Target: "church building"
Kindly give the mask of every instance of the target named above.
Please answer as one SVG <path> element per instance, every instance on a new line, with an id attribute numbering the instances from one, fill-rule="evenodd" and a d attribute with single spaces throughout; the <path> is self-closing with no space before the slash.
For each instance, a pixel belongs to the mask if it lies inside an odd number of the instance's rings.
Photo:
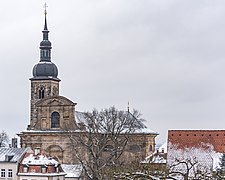
<path id="1" fill-rule="evenodd" d="M 82 112 L 76 112 L 75 108 L 77 104 L 66 97 L 60 96 L 59 92 L 60 84 L 60 80 L 58 76 L 58 68 L 51 60 L 51 52 L 52 48 L 49 39 L 49 32 L 47 27 L 46 10 L 45 13 L 45 18 L 43 34 L 43 39 L 40 44 L 40 60 L 33 68 L 33 76 L 30 80 L 31 84 L 30 116 L 30 122 L 25 131 L 20 132 L 19 136 L 21 140 L 21 147 L 30 147 L 34 150 L 38 149 L 55 158 L 61 163 L 77 163 L 74 159 L 73 147 L 69 138 L 69 132 L 79 133 L 78 129 L 80 121 L 82 121 Z M 141 156 L 143 158 L 151 153 L 155 151 L 155 138 L 158 134 L 153 131 L 144 131 L 135 134 L 133 139 L 135 139 L 135 145 L 141 144 L 142 149 Z"/>

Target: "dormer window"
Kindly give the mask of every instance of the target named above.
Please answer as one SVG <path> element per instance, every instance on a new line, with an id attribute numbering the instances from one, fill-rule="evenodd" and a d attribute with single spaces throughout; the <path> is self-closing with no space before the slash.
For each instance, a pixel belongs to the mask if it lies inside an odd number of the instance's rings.
<path id="1" fill-rule="evenodd" d="M 47 166 L 46 165 L 42 165 L 41 168 L 41 173 L 46 173 L 47 171 Z"/>
<path id="2" fill-rule="evenodd" d="M 28 173 L 29 166 L 27 165 L 23 165 L 23 173 Z"/>
<path id="3" fill-rule="evenodd" d="M 55 168 L 56 173 L 59 173 L 59 167 L 58 166 L 56 167 Z"/>

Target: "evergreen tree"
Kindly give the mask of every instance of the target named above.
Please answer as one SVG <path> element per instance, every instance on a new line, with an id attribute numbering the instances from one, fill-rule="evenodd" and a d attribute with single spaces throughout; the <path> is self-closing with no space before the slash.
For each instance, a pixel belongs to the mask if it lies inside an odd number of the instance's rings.
<path id="1" fill-rule="evenodd" d="M 220 159 L 220 164 L 219 162 L 220 168 L 220 170 L 223 172 L 225 172 L 225 155 L 224 153 Z"/>
<path id="2" fill-rule="evenodd" d="M 225 180 L 225 154 L 223 154 L 220 159 L 219 166 L 220 166 L 219 169 L 217 169 L 215 177 L 218 179 Z"/>

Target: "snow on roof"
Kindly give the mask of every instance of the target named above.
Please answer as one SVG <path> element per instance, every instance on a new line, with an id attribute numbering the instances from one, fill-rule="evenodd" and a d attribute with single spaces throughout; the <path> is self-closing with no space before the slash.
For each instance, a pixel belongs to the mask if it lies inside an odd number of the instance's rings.
<path id="1" fill-rule="evenodd" d="M 25 153 L 26 153 L 27 149 L 28 148 L 0 148 L 0 162 L 18 162 Z"/>
<path id="2" fill-rule="evenodd" d="M 36 156 L 32 154 L 29 155 L 29 156 L 23 159 L 22 164 L 31 165 L 57 165 L 59 164 L 58 161 L 55 160 L 51 157 L 49 157 L 45 155 L 36 155 Z"/>
<path id="3" fill-rule="evenodd" d="M 75 118 L 78 123 L 85 123 L 86 122 L 84 112 L 75 111 Z"/>
<path id="4" fill-rule="evenodd" d="M 62 172 L 58 173 L 43 173 L 45 174 L 41 173 L 30 172 L 26 173 L 18 173 L 19 176 L 35 176 L 36 177 L 37 176 L 44 177 L 42 176 L 46 177 L 50 177 L 61 176 L 65 176 L 66 173 Z"/>
<path id="5" fill-rule="evenodd" d="M 211 169 L 215 170 L 219 168 L 220 159 L 222 155 L 222 153 L 216 152 L 211 144 L 207 143 L 209 144 L 202 143 L 202 146 L 196 147 L 192 147 L 180 148 L 176 145 L 171 143 L 168 143 L 168 152 L 167 159 L 168 165 L 172 165 L 177 163 L 179 161 L 185 161 L 189 160 L 191 162 L 197 162 L 197 167 L 200 169 L 204 169 L 206 173 L 211 171 Z M 175 167 L 178 168 L 181 170 L 185 170 L 185 167 L 179 166 Z M 205 147 L 207 146 L 208 148 Z"/>
<path id="6" fill-rule="evenodd" d="M 140 124 L 140 125 L 145 128 L 142 128 L 138 129 L 134 132 L 131 134 L 154 134 L 156 135 L 160 134 L 148 128 L 143 124 Z M 85 124 L 87 123 L 85 117 L 85 113 L 83 112 L 75 111 L 75 118 L 78 123 L 82 123 Z M 128 115 L 133 118 L 133 115 L 129 112 L 126 113 L 130 113 Z M 137 123 L 141 123 L 143 122 L 139 122 Z"/>
<path id="7" fill-rule="evenodd" d="M 143 129 L 139 129 L 135 130 L 136 131 L 132 133 L 134 134 L 153 134 L 157 135 L 160 134 L 148 128 L 141 128 Z"/>
<path id="8" fill-rule="evenodd" d="M 82 165 L 80 164 L 72 164 L 74 165 L 66 164 L 61 164 L 61 166 L 63 170 L 67 175 L 64 177 L 68 177 L 72 178 L 70 177 L 79 178 L 81 176 L 82 172 Z"/>
<path id="9" fill-rule="evenodd" d="M 162 164 L 166 164 L 167 160 L 166 161 L 167 149 L 167 142 L 166 142 L 160 146 L 158 146 L 160 147 L 156 149 L 154 153 L 146 157 L 141 163 L 151 163 Z"/>
<path id="10" fill-rule="evenodd" d="M 30 130 L 31 129 L 26 129 L 24 130 L 20 133 L 27 132 L 40 133 L 41 132 L 42 133 L 47 132 L 45 133 L 52 132 L 65 132 L 67 131 L 59 130 L 32 130 L 34 129 Z"/>
<path id="11" fill-rule="evenodd" d="M 158 146 L 160 147 L 155 150 L 157 151 L 158 150 L 160 152 L 164 151 L 164 153 L 167 153 L 167 142 L 164 143 L 160 146 Z"/>

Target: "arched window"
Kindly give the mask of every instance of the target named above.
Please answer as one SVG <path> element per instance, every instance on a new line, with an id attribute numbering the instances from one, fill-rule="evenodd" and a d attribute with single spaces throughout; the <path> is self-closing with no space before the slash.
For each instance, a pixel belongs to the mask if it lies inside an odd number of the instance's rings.
<path id="1" fill-rule="evenodd" d="M 51 116 L 51 128 L 59 128 L 60 126 L 60 114 L 57 112 L 53 112 Z"/>
<path id="2" fill-rule="evenodd" d="M 43 99 L 44 97 L 44 88 L 42 86 L 39 90 L 39 99 Z"/>

